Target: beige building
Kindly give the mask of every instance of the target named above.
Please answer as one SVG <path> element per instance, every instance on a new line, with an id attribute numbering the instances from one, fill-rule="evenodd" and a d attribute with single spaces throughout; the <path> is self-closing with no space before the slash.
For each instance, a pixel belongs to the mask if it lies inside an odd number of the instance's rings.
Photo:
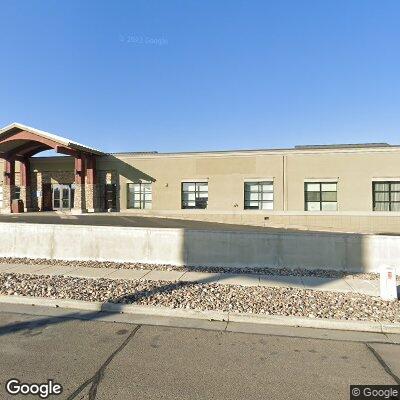
<path id="1" fill-rule="evenodd" d="M 12 200 L 21 199 L 27 211 L 42 211 L 53 210 L 79 212 L 99 212 L 112 211 L 179 218 L 289 228 L 391 233 L 400 231 L 400 147 L 381 143 L 359 145 L 303 146 L 287 149 L 178 153 L 123 153 L 107 154 L 45 132 L 18 124 L 13 124 L 0 130 L 0 150 L 5 160 L 4 165 L 1 204 L 3 212 L 10 212 Z M 47 147 L 68 155 L 56 157 L 31 157 L 47 148 L 40 142 L 45 139 Z M 23 146 L 35 149 L 28 152 Z"/>

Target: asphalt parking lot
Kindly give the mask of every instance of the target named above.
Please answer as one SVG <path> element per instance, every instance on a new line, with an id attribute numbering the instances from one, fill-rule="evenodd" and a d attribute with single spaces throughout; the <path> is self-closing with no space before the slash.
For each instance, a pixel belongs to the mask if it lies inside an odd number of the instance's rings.
<path id="1" fill-rule="evenodd" d="M 0 222 L 51 224 L 82 225 L 103 226 L 140 227 L 167 228 L 179 228 L 209 230 L 229 230 L 236 231 L 238 230 L 272 232 L 287 232 L 288 230 L 266 227 L 261 227 L 246 225 L 241 225 L 217 223 L 166 218 L 148 217 L 115 213 L 93 214 L 72 215 L 68 213 L 44 212 L 40 213 L 4 214 L 0 215 Z"/>

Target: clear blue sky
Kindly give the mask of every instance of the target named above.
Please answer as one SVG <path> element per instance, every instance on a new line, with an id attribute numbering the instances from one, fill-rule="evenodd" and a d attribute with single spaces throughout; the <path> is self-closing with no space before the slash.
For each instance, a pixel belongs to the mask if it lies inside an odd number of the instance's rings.
<path id="1" fill-rule="evenodd" d="M 321 1 L 188 1 L 92 1 L 2 0 L 1 5 L 0 126 L 16 121 L 71 138 L 107 151 L 174 151 L 290 147 L 297 144 L 350 143 L 385 141 L 400 144 L 400 1 L 337 0 Z"/>

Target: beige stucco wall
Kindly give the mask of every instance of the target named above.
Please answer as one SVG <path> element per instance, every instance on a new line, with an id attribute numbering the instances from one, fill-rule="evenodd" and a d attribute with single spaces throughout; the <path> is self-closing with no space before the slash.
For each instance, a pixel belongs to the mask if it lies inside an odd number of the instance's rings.
<path id="1" fill-rule="evenodd" d="M 269 157 L 248 156 L 232 158 L 228 156 L 222 157 L 167 156 L 155 157 L 143 157 L 121 156 L 117 159 L 112 157 L 99 160 L 98 165 L 100 170 L 115 170 L 119 171 L 120 199 L 121 210 L 127 210 L 127 183 L 140 179 L 153 181 L 153 210 L 181 210 L 181 182 L 187 180 L 209 181 L 209 198 L 208 211 L 227 211 L 244 210 L 244 197 L 243 190 L 244 180 L 249 178 L 260 179 L 270 178 L 274 179 L 275 189 L 275 204 L 278 209 L 282 208 L 282 160 L 277 154 Z"/>
<path id="2" fill-rule="evenodd" d="M 185 218 L 197 220 L 313 230 L 331 230 L 363 232 L 400 233 L 400 213 L 378 213 L 372 211 L 372 180 L 377 179 L 400 179 L 400 151 L 396 148 L 385 149 L 327 150 L 290 151 L 255 153 L 249 152 L 154 155 L 120 155 L 117 160 L 102 160 L 98 165 L 105 169 L 114 168 L 120 172 L 120 203 L 121 211 L 151 215 L 160 215 L 173 218 Z M 304 212 L 304 181 L 324 179 L 338 179 L 338 212 Z M 251 179 L 274 179 L 274 211 L 264 211 L 244 210 L 244 181 Z M 209 181 L 209 202 L 207 210 L 181 210 L 181 181 L 197 179 Z M 153 202 L 151 211 L 137 210 L 127 210 L 127 183 L 138 179 L 154 179 L 153 188 Z"/>
<path id="3" fill-rule="evenodd" d="M 372 182 L 374 178 L 400 179 L 400 151 L 392 152 L 341 152 L 305 154 L 292 154 L 287 156 L 287 175 L 288 183 L 287 188 L 288 210 L 293 211 L 304 211 L 304 180 L 315 178 L 338 178 L 338 211 L 372 211 Z"/>
<path id="4" fill-rule="evenodd" d="M 338 179 L 338 212 L 372 212 L 372 182 L 375 178 L 400 179 L 400 151 L 391 149 L 387 151 L 359 151 L 283 152 L 259 154 L 255 153 L 242 154 L 237 153 L 166 155 L 122 155 L 115 159 L 102 159 L 98 166 L 103 169 L 115 169 L 120 172 L 121 211 L 126 209 L 126 184 L 137 179 L 154 179 L 153 190 L 153 210 L 180 210 L 181 192 L 181 182 L 187 180 L 207 180 L 209 184 L 209 211 L 240 211 L 244 209 L 244 181 L 250 179 L 274 179 L 274 211 L 304 211 L 304 181 L 311 179 L 319 180 L 330 179 Z"/>
<path id="5" fill-rule="evenodd" d="M 357 149 L 280 150 L 273 151 L 167 154 L 123 154 L 100 157 L 97 162 L 99 179 L 117 183 L 118 189 L 117 200 L 119 211 L 169 217 L 282 227 L 292 227 L 304 229 L 316 229 L 375 232 L 400 232 L 400 213 L 378 213 L 372 211 L 372 180 L 377 179 L 400 179 L 400 148 L 391 147 L 387 148 Z M 338 212 L 304 212 L 304 180 L 338 179 Z M 274 183 L 274 211 L 244 210 L 244 180 L 257 180 L 272 179 Z M 188 180 L 209 181 L 209 200 L 207 210 L 181 210 L 181 182 Z M 127 183 L 139 180 L 153 181 L 153 193 L 152 210 L 127 210 Z M 32 158 L 32 173 L 45 172 L 56 177 L 60 171 L 73 171 L 73 159 L 68 157 L 56 158 Z M 104 185 L 100 182 L 99 191 L 104 190 Z"/>

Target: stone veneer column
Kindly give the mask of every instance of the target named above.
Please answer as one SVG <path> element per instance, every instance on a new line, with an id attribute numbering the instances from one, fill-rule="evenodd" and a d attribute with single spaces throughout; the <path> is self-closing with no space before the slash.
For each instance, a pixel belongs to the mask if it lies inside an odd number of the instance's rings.
<path id="1" fill-rule="evenodd" d="M 75 214 L 79 214 L 87 212 L 85 194 L 85 160 L 83 155 L 79 154 L 75 159 L 75 185 L 74 202 L 74 206 L 71 212 Z"/>
<path id="2" fill-rule="evenodd" d="M 2 213 L 11 213 L 11 205 L 14 192 L 15 188 L 15 159 L 6 159 L 5 162 L 4 174 L 3 189 L 3 204 Z"/>
<path id="3" fill-rule="evenodd" d="M 86 174 L 85 190 L 86 198 L 86 207 L 89 212 L 98 212 L 99 210 L 98 187 L 97 183 L 96 170 L 96 159 L 94 155 L 89 155 L 86 159 L 87 163 Z"/>
<path id="4" fill-rule="evenodd" d="M 28 158 L 21 162 L 20 169 L 20 198 L 24 204 L 24 211 L 26 212 L 32 210 L 31 199 L 31 194 L 30 171 L 30 162 Z"/>

